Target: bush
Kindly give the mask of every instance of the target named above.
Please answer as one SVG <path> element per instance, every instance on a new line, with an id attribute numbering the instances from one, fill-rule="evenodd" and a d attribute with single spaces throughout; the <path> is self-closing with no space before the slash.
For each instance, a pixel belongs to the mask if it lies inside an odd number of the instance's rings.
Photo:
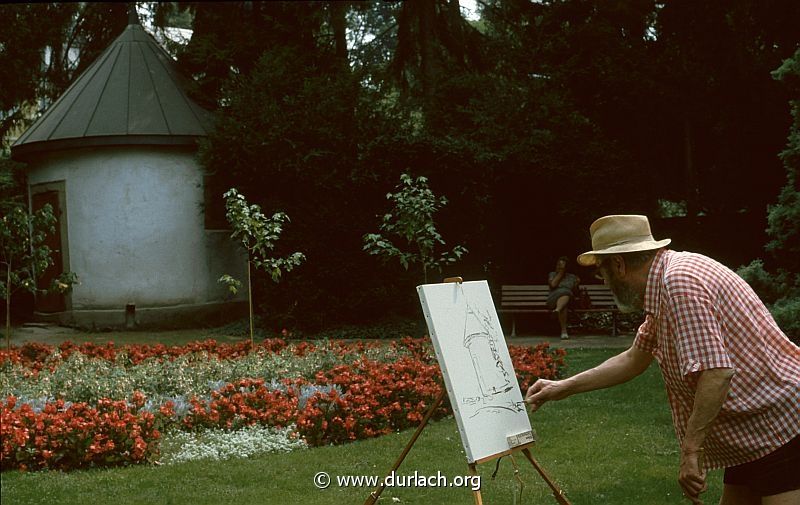
<path id="1" fill-rule="evenodd" d="M 743 278 L 753 289 L 765 303 L 770 304 L 774 303 L 780 296 L 781 291 L 779 283 L 777 283 L 775 277 L 767 272 L 761 259 L 757 259 L 748 264 L 737 269 L 737 274 Z"/>
<path id="2" fill-rule="evenodd" d="M 771 311 L 777 323 L 781 328 L 796 344 L 800 345 L 800 296 L 787 297 L 780 300 L 771 307 Z"/>
<path id="3" fill-rule="evenodd" d="M 784 269 L 780 269 L 773 275 L 764 269 L 762 260 L 758 259 L 745 266 L 738 268 L 737 272 L 753 289 L 766 304 L 776 322 L 785 334 L 796 343 L 800 343 L 800 275 L 793 275 Z"/>
<path id="4" fill-rule="evenodd" d="M 580 312 L 575 314 L 580 325 L 582 331 L 593 333 L 607 334 L 612 327 L 614 315 L 608 312 Z M 619 333 L 628 333 L 635 332 L 644 320 L 642 312 L 636 312 L 632 313 L 616 313 L 617 329 Z"/>

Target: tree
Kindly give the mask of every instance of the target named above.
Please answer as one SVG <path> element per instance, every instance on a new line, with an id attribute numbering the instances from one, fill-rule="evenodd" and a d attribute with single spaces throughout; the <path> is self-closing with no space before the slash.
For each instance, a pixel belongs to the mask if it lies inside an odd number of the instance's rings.
<path id="1" fill-rule="evenodd" d="M 343 66 L 336 55 L 337 48 L 325 9 L 315 11 L 326 3 L 257 3 L 258 8 L 270 12 L 253 11 L 254 16 L 264 16 L 251 44 L 224 45 L 226 50 L 259 53 L 235 76 L 225 80 L 215 131 L 201 150 L 201 160 L 209 175 L 208 185 L 220 193 L 235 185 L 268 213 L 282 210 L 291 216 L 294 224 L 281 240 L 281 248 L 303 251 L 309 259 L 306 266 L 282 282 L 280 293 L 270 288 L 271 281 L 254 273 L 255 298 L 269 324 L 308 330 L 392 315 L 397 308 L 395 284 L 408 280 L 401 268 L 388 274 L 377 261 L 353 261 L 362 256 L 361 237 L 370 230 L 372 217 L 381 210 L 382 195 L 391 188 L 404 167 L 410 165 L 417 153 L 414 148 L 407 149 L 407 124 L 392 97 L 376 87 L 364 84 L 362 66 Z M 297 9 L 307 9 L 314 11 L 299 17 Z M 225 35 L 223 24 L 212 28 Z"/>
<path id="2" fill-rule="evenodd" d="M 7 131 L 15 125 L 22 125 L 44 107 L 49 106 L 66 88 L 75 76 L 84 70 L 126 26 L 128 5 L 124 3 L 95 3 L 91 2 L 73 3 L 52 2 L 48 3 L 27 3 L 7 4 L 0 7 L 0 63 L 4 71 L 3 79 L 0 83 L 0 137 L 4 138 Z"/>
<path id="3" fill-rule="evenodd" d="M 280 245 L 305 252 L 312 261 L 282 284 L 280 297 L 268 288 L 259 298 L 273 314 L 302 313 L 303 323 L 329 324 L 383 312 L 397 303 L 389 282 L 406 283 L 408 275 L 399 266 L 377 286 L 378 262 L 354 262 L 386 194 L 406 167 L 427 166 L 431 186 L 447 188 L 449 204 L 436 223 L 444 236 L 459 236 L 472 252 L 459 267 L 471 272 L 492 261 L 511 276 L 539 275 L 531 266 L 584 245 L 586 226 L 601 213 L 657 213 L 661 198 L 696 212 L 725 213 L 764 206 L 781 184 L 774 154 L 783 138 L 785 93 L 766 73 L 796 40 L 797 2 L 769 0 L 770 9 L 759 9 L 753 0 L 736 0 L 723 6 L 650 0 L 533 2 L 522 0 L 481 0 L 481 23 L 462 20 L 455 0 L 422 0 L 418 2 L 340 3 L 323 2 L 231 3 L 224 10 L 213 4 L 192 3 L 194 37 L 179 59 L 218 114 L 217 129 L 203 149 L 202 158 L 220 192 L 235 185 L 266 210 L 284 209 L 297 221 Z M 518 218 L 522 209 L 530 219 L 521 228 Z M 256 290 L 272 282 L 256 278 Z M 524 259 L 513 251 L 528 250 Z"/>
<path id="4" fill-rule="evenodd" d="M 48 267 L 53 264 L 50 248 L 44 244 L 46 236 L 55 232 L 55 217 L 51 206 L 47 203 L 43 208 L 30 215 L 22 205 L 14 205 L 0 220 L 0 265 L 5 271 L 5 278 L 0 287 L 0 297 L 6 301 L 6 343 L 10 347 L 11 327 L 11 299 L 16 290 L 24 290 L 31 293 L 42 292 L 37 286 L 37 280 Z M 78 280 L 74 273 L 67 272 L 52 281 L 52 285 L 45 291 L 66 292 Z"/>
<path id="5" fill-rule="evenodd" d="M 651 73 L 656 84 L 652 117 L 659 117 L 655 131 L 663 144 L 675 146 L 659 158 L 654 156 L 652 166 L 658 167 L 660 185 L 687 200 L 690 216 L 700 211 L 710 214 L 760 212 L 781 185 L 783 170 L 775 154 L 781 147 L 789 119 L 784 110 L 788 98 L 785 87 L 771 78 L 770 73 L 794 52 L 798 41 L 796 27 L 800 21 L 800 3 L 783 0 L 737 0 L 730 2 L 664 2 L 655 12 L 651 58 L 655 65 Z M 683 166 L 681 177 L 675 177 L 675 167 Z"/>
<path id="6" fill-rule="evenodd" d="M 331 2 L 251 2 L 228 2 L 224 6 L 215 2 L 192 2 L 187 4 L 194 16 L 192 37 L 188 45 L 178 54 L 178 66 L 193 78 L 196 89 L 193 96 L 200 104 L 212 109 L 228 104 L 239 80 L 250 75 L 266 50 L 283 47 L 293 47 L 298 53 L 323 64 L 319 56 L 318 46 L 323 44 L 330 47 L 330 63 L 337 64 L 333 29 L 326 29 L 331 25 L 324 23 L 332 17 L 327 15 Z M 344 7 L 337 7 L 337 13 L 331 18 L 338 19 L 339 12 Z"/>
<path id="7" fill-rule="evenodd" d="M 481 33 L 462 18 L 458 1 L 452 0 L 422 0 L 413 2 L 402 2 L 397 15 L 397 45 L 388 71 L 405 94 L 421 97 L 423 106 L 427 106 L 440 80 L 451 69 L 483 68 L 484 64 L 483 43 Z"/>
<path id="8" fill-rule="evenodd" d="M 250 339 L 252 344 L 254 335 L 251 273 L 251 266 L 267 272 L 275 283 L 279 282 L 284 272 L 290 272 L 305 260 L 304 254 L 295 252 L 286 257 L 278 258 L 270 256 L 281 234 L 283 226 L 289 219 L 285 213 L 279 212 L 270 217 L 264 216 L 259 205 L 249 205 L 244 196 L 233 187 L 224 194 L 225 203 L 227 212 L 227 218 L 233 229 L 231 237 L 240 241 L 248 255 L 248 294 L 250 321 Z M 226 284 L 231 291 L 235 294 L 241 282 L 228 275 L 223 275 L 218 281 Z"/>
<path id="9" fill-rule="evenodd" d="M 789 134 L 787 145 L 780 155 L 786 169 L 787 183 L 781 190 L 776 204 L 769 205 L 767 215 L 768 226 L 767 233 L 771 239 L 764 248 L 776 261 L 779 266 L 774 274 L 765 270 L 763 261 L 755 260 L 745 267 L 740 268 L 738 273 L 749 282 L 770 307 L 776 321 L 786 333 L 793 337 L 794 342 L 800 342 L 800 181 L 797 176 L 800 171 L 800 99 L 793 99 L 790 104 L 793 121 Z M 800 96 L 800 50 L 797 50 L 792 58 L 788 58 L 773 74 L 776 79 L 783 82 L 792 92 L 794 96 Z"/>
<path id="10" fill-rule="evenodd" d="M 445 242 L 436 228 L 433 216 L 439 209 L 448 203 L 445 197 L 437 198 L 429 188 L 427 178 L 420 176 L 415 179 L 407 173 L 401 176 L 401 181 L 395 193 L 388 193 L 386 197 L 393 205 L 393 209 L 383 216 L 380 229 L 383 234 L 365 234 L 364 239 L 364 249 L 368 254 L 380 256 L 386 259 L 397 258 L 402 266 L 407 270 L 411 264 L 419 264 L 424 282 L 428 283 L 428 271 L 434 269 L 441 271 L 442 266 L 454 263 L 467 253 L 467 249 L 459 244 L 451 250 L 436 254 L 437 246 L 444 246 Z M 392 235 L 404 243 L 397 247 L 391 240 Z"/>

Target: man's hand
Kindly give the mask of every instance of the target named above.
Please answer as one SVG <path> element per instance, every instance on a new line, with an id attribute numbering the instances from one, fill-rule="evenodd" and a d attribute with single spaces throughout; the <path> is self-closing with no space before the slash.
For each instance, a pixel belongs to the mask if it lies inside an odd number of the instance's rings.
<path id="1" fill-rule="evenodd" d="M 702 451 L 683 451 L 682 449 L 680 462 L 679 481 L 684 494 L 694 505 L 702 505 L 703 503 L 699 496 L 702 493 L 707 490 L 706 473 L 702 463 Z"/>
<path id="2" fill-rule="evenodd" d="M 552 400 L 560 400 L 569 396 L 565 383 L 565 381 L 555 381 L 538 379 L 528 390 L 524 401 L 530 405 L 531 412 L 536 411 L 544 402 Z"/>
<path id="3" fill-rule="evenodd" d="M 702 504 L 699 495 L 706 490 L 706 474 L 703 464 L 703 453 L 702 448 L 709 429 L 720 410 L 730 389 L 730 382 L 734 374 L 734 370 L 730 368 L 716 368 L 699 372 L 692 413 L 688 421 L 684 437 L 681 446 L 681 456 L 679 478 L 679 482 L 686 496 L 695 504 Z"/>

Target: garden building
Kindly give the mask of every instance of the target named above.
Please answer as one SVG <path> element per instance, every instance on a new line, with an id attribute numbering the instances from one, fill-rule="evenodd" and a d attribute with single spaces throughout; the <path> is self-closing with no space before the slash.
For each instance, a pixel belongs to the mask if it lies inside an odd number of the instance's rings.
<path id="1" fill-rule="evenodd" d="M 229 300 L 226 288 L 216 281 L 224 272 L 240 279 L 246 274 L 246 257 L 227 231 L 207 226 L 203 171 L 196 160 L 197 140 L 207 135 L 213 127 L 211 114 L 190 99 L 171 58 L 141 26 L 133 12 L 125 30 L 12 145 L 12 158 L 26 163 L 30 206 L 34 210 L 49 202 L 57 211 L 57 232 L 49 238 L 55 263 L 39 283 L 48 286 L 51 279 L 66 271 L 77 273 L 80 282 L 66 295 L 38 295 L 35 308 L 38 317 L 90 327 L 177 326 L 239 312 L 242 299 Z"/>

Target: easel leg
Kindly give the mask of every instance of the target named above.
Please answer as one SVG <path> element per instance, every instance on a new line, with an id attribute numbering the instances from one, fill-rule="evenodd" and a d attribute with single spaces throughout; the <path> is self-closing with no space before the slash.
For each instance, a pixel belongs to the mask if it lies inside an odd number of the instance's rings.
<path id="1" fill-rule="evenodd" d="M 416 441 L 432 416 L 443 400 L 446 392 L 443 386 L 442 389 L 432 404 L 412 437 L 394 464 L 388 475 L 397 470 Z M 366 498 L 365 505 L 375 505 L 385 487 L 384 481 Z"/>
<path id="2" fill-rule="evenodd" d="M 478 490 L 473 490 L 473 494 L 475 505 L 483 505 L 481 490 L 477 489 Z M 475 463 L 471 463 L 469 466 L 470 474 L 476 476 L 478 475 L 477 469 Z"/>
<path id="3" fill-rule="evenodd" d="M 551 489 L 556 500 L 561 505 L 572 505 L 566 498 L 563 491 L 555 485 L 555 484 L 544 471 L 543 469 L 533 457 L 529 449 L 527 447 L 521 450 Z"/>

